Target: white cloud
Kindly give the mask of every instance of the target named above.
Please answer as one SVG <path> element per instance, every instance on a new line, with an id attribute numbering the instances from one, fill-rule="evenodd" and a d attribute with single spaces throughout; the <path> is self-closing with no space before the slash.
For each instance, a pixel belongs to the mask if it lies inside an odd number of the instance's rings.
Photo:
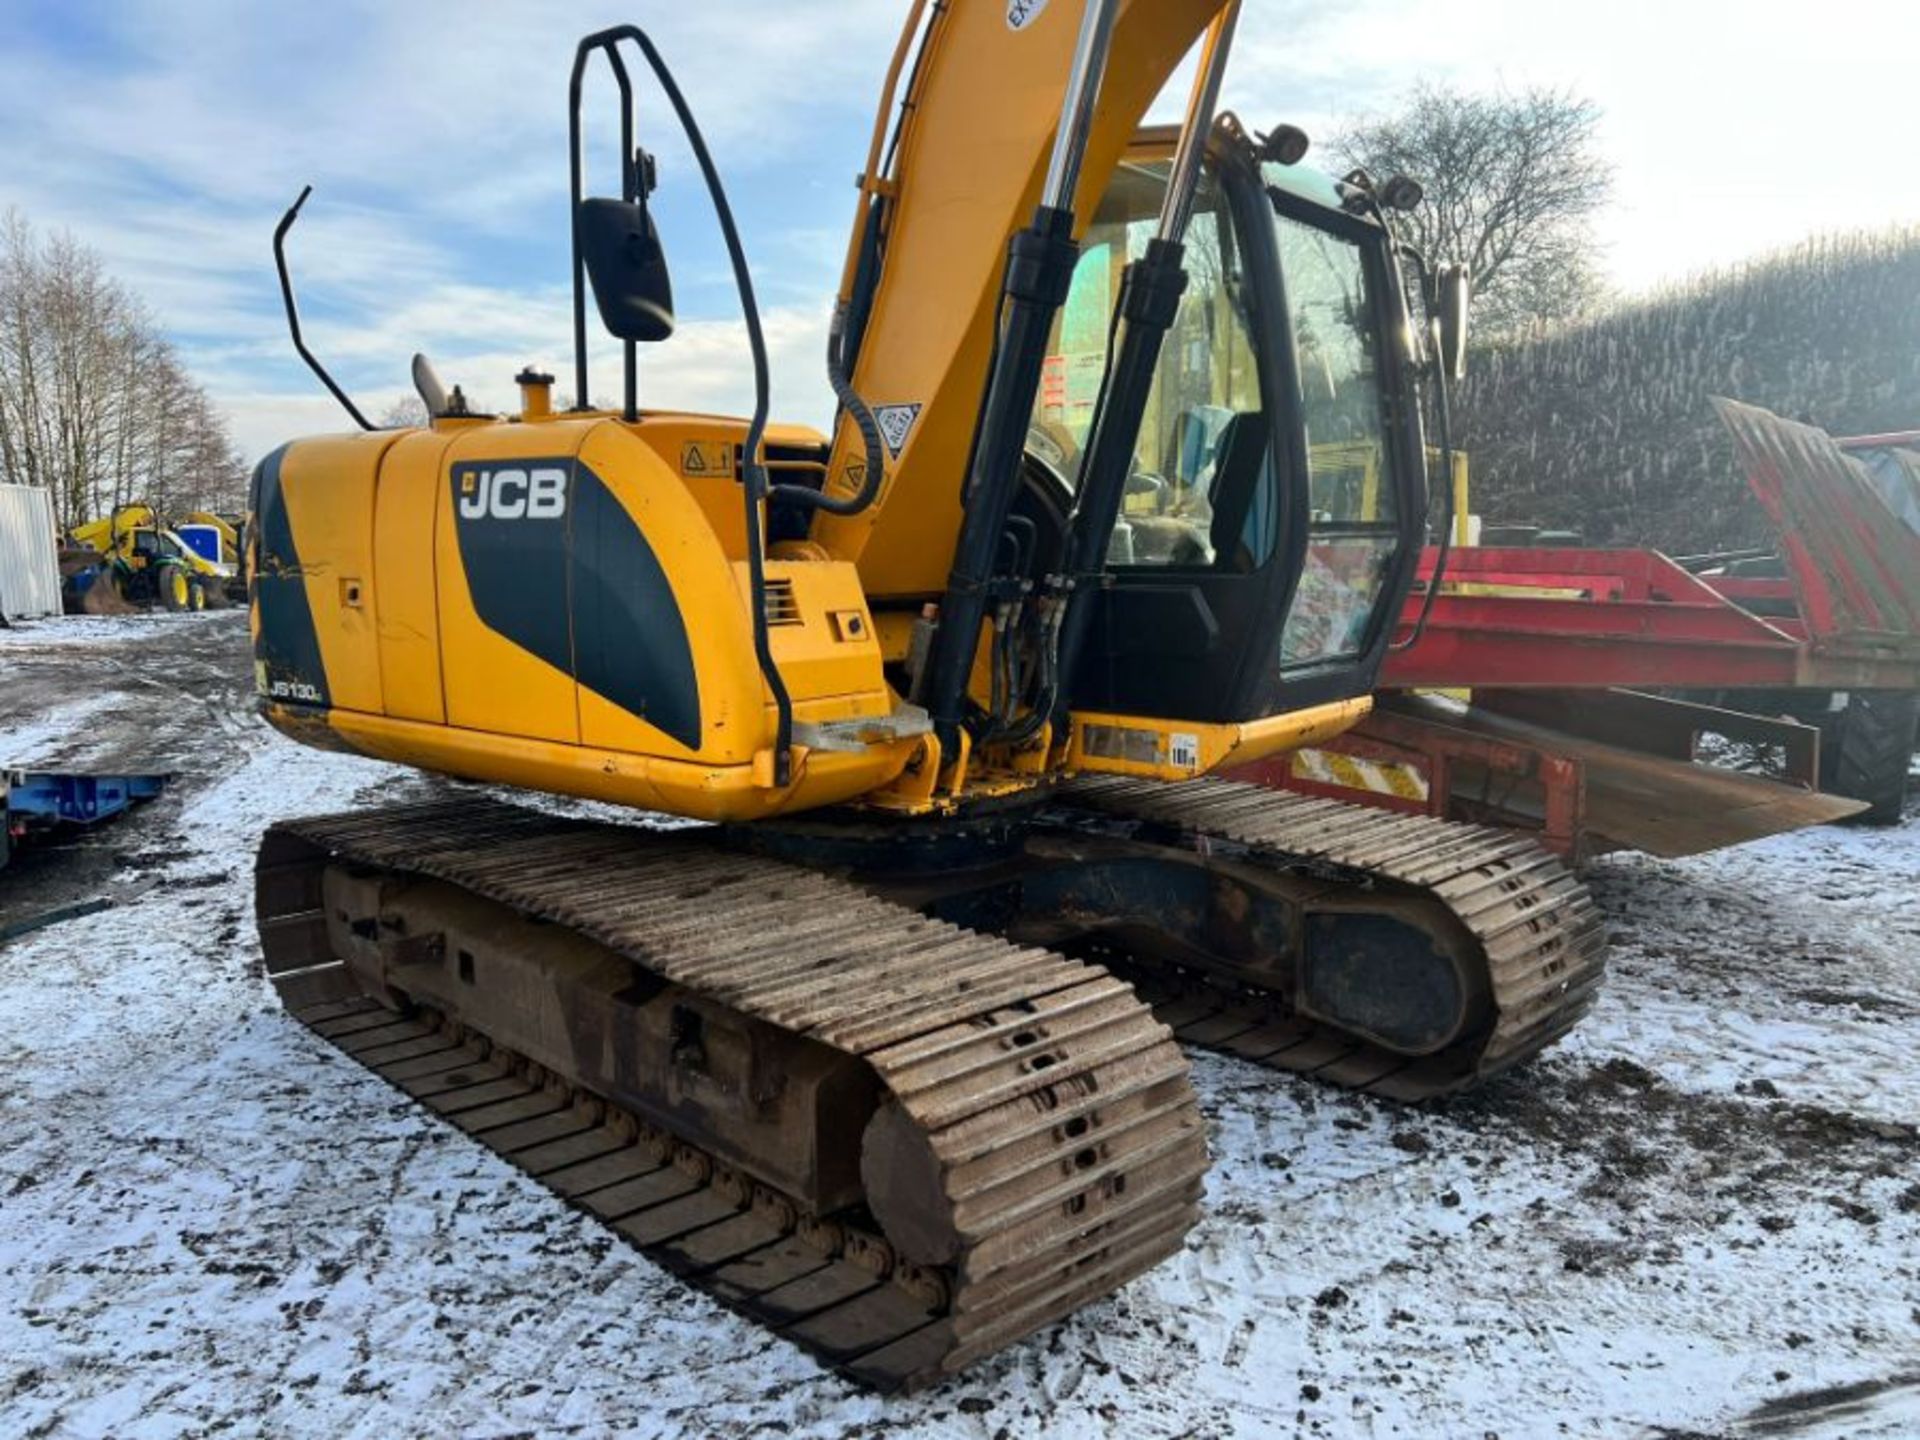
<path id="1" fill-rule="evenodd" d="M 1268 7 L 1250 5 L 1228 95 L 1254 123 L 1307 116 L 1310 129 L 1335 115 L 1383 108 L 1422 77 L 1472 87 L 1549 85 L 1576 89 L 1604 107 L 1602 142 L 1617 167 L 1616 203 L 1598 228 L 1617 284 L 1633 291 L 1798 241 L 1811 233 L 1920 220 L 1920 168 L 1912 164 L 1912 57 L 1920 47 L 1920 7 L 1877 0 L 1827 0 L 1813 12 L 1800 0 L 1618 0 L 1603 10 L 1528 0 L 1360 0 L 1355 5 L 1319 7 L 1320 23 L 1309 39 L 1260 23 Z"/>
<path id="2" fill-rule="evenodd" d="M 568 314 L 555 296 L 544 312 L 511 292 L 467 291 L 423 298 L 410 314 L 422 328 L 408 332 L 401 316 L 375 334 L 395 363 L 360 373 L 390 375 L 383 382 L 346 386 L 361 410 L 376 420 L 393 402 L 412 392 L 405 379 L 407 359 L 415 348 L 427 351 L 445 382 L 461 386 L 477 409 L 500 411 L 518 407 L 512 379 L 528 363 L 557 376 L 556 394 L 565 396 L 573 389 L 572 357 L 554 345 Z M 752 412 L 752 377 L 744 324 L 737 320 L 684 320 L 668 343 L 639 349 L 640 402 L 647 408 L 740 415 Z M 824 374 L 827 316 L 822 307 L 778 307 L 762 312 L 771 379 L 772 419 L 827 427 L 834 405 Z M 244 366 L 223 367 L 210 384 L 215 399 L 234 419 L 236 443 L 255 456 L 293 437 L 346 430 L 352 422 L 310 376 L 298 389 L 247 389 Z M 617 403 L 623 383 L 619 347 L 600 339 L 589 352 L 591 396 Z M 505 343 L 490 344 L 462 330 L 469 306 L 510 319 L 495 332 Z"/>
<path id="3" fill-rule="evenodd" d="M 18 44 L 0 51 L 0 145 L 37 163 L 0 168 L 0 206 L 16 202 L 42 227 L 72 229 L 147 301 L 232 418 L 239 443 L 253 454 L 287 434 L 334 424 L 286 341 L 268 242 L 273 221 L 305 181 L 317 188 L 290 244 L 310 341 L 351 387 L 390 385 L 416 347 L 491 377 L 481 388 L 507 398 L 520 360 L 571 348 L 565 281 L 566 81 L 576 39 L 605 15 L 492 2 L 446 8 L 373 4 L 255 8 L 136 0 L 113 11 L 112 44 L 79 59 Z M 648 27 L 687 95 L 734 193 L 776 349 L 794 332 L 812 337 L 776 363 L 776 385 L 811 417 L 825 415 L 822 322 L 872 100 L 901 16 L 892 0 L 859 0 L 830 7 L 689 7 L 648 17 Z M 713 317 L 736 309 L 703 189 L 650 79 L 640 77 L 642 142 L 660 152 L 667 180 L 657 201 L 672 249 L 684 321 L 657 388 L 705 405 L 745 404 L 747 351 L 737 323 Z M 612 88 L 601 71 L 587 97 L 589 160 L 605 170 L 611 144 Z M 805 77 L 805 84 L 741 84 L 743 75 Z M 835 154 L 811 153 L 822 134 L 834 135 Z"/>

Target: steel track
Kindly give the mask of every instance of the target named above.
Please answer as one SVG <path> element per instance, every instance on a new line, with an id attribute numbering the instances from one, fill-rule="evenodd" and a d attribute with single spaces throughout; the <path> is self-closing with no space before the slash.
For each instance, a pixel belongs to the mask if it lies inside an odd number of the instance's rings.
<path id="1" fill-rule="evenodd" d="M 259 852 L 258 915 L 268 971 L 287 1008 L 315 1031 L 703 1289 L 862 1382 L 889 1391 L 927 1384 L 1103 1296 L 1175 1251 L 1197 1218 L 1207 1153 L 1183 1056 L 1164 1026 L 1105 969 L 928 920 L 824 874 L 715 849 L 690 836 L 560 819 L 487 801 L 461 801 L 288 822 L 270 829 Z M 958 1253 L 941 1265 L 904 1260 L 864 1209 L 820 1216 L 693 1143 L 610 1106 L 579 1078 L 528 1063 L 446 1013 L 381 1005 L 337 954 L 320 897 L 327 867 L 339 865 L 442 880 L 526 916 L 568 927 L 654 976 L 862 1061 L 937 1159 L 942 1220 L 957 1237 Z"/>
<path id="2" fill-rule="evenodd" d="M 1603 919 L 1578 877 L 1558 858 L 1511 832 L 1377 810 L 1273 791 L 1257 785 L 1207 780 L 1178 785 L 1113 777 L 1083 777 L 1060 788 L 1057 800 L 1121 820 L 1144 821 L 1176 832 L 1195 849 L 1224 842 L 1248 859 L 1280 871 L 1310 866 L 1355 896 L 1385 888 L 1426 898 L 1445 909 L 1477 942 L 1490 990 L 1490 1023 L 1433 1055 L 1408 1057 L 1296 1011 L 1289 996 L 1265 993 L 1256 980 L 1153 965 L 1136 974 L 1136 986 L 1183 1041 L 1395 1100 L 1418 1101 L 1469 1088 L 1535 1054 L 1568 1032 L 1591 1007 L 1604 974 L 1606 947 Z"/>

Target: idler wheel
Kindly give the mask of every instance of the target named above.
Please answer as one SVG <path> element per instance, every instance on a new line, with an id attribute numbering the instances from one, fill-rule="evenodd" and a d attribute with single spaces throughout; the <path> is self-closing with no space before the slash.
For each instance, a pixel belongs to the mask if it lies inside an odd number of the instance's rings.
<path id="1" fill-rule="evenodd" d="M 926 1266 L 945 1266 L 959 1257 L 964 1244 L 954 1222 L 953 1206 L 944 1182 L 943 1169 L 926 1135 L 892 1099 L 879 1106 L 863 1134 L 860 1165 L 867 1204 L 901 1258 Z"/>

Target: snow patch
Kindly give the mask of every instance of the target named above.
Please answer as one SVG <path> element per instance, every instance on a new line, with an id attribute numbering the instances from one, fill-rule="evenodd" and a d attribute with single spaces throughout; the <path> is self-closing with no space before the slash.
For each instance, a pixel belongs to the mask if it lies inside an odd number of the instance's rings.
<path id="1" fill-rule="evenodd" d="M 1109 1298 L 926 1395 L 884 1402 L 831 1377 L 790 1347 L 690 1290 L 281 1015 L 264 979 L 251 923 L 251 854 L 273 819 L 420 794 L 412 771 L 293 746 L 238 709 L 212 763 L 120 832 L 130 868 L 161 880 L 137 905 L 68 922 L 0 948 L 0 1430 L 68 1436 L 162 1437 L 227 1428 L 250 1434 L 925 1434 L 1450 1436 L 1760 1434 L 1781 1417 L 1807 1435 L 1897 1436 L 1919 1431 L 1920 1152 L 1912 1132 L 1920 1010 L 1920 818 L 1891 831 L 1816 830 L 1680 863 L 1621 857 L 1596 868 L 1594 888 L 1616 934 L 1614 975 L 1589 1023 L 1538 1063 L 1448 1106 L 1408 1111 L 1205 1054 L 1193 1066 L 1214 1149 L 1205 1217 L 1180 1255 Z M 152 634 L 134 617 L 0 631 L 0 652 L 29 655 Z M 0 725 L 0 750 L 60 716 Z"/>

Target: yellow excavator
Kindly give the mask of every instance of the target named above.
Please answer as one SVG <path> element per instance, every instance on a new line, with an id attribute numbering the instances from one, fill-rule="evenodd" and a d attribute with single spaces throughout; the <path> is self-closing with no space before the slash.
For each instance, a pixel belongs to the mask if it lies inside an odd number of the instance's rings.
<path id="1" fill-rule="evenodd" d="M 1426 433 L 1463 346 L 1465 282 L 1396 239 L 1391 214 L 1418 197 L 1410 180 L 1316 174 L 1293 126 L 1255 135 L 1216 107 L 1239 7 L 1214 0 L 963 0 L 912 6 L 885 82 L 830 330 L 833 433 L 768 423 L 766 352 L 751 280 L 721 178 L 674 76 L 646 34 L 625 25 L 583 39 L 571 72 L 574 403 L 557 409 L 550 375 L 522 372 L 518 415 L 480 415 L 416 356 L 425 426 L 374 430 L 302 342 L 284 245 L 304 191 L 274 241 L 294 345 L 362 427 L 272 452 L 253 477 L 253 628 L 263 713 L 291 738 L 494 785 L 631 807 L 631 820 L 450 788 L 448 799 L 278 823 L 260 847 L 257 912 L 267 967 L 287 1008 L 321 1035 L 718 1298 L 877 1388 L 922 1385 L 1067 1314 L 1177 1251 L 1199 1211 L 1207 1146 L 1179 1039 L 1395 1099 L 1456 1092 L 1552 1043 L 1590 1004 L 1604 956 L 1591 900 L 1558 860 L 1507 834 L 1363 810 L 1202 778 L 1220 766 L 1330 737 L 1363 715 L 1426 532 Z M 643 406 L 639 347 L 672 342 L 671 280 L 652 206 L 657 167 L 635 138 L 635 72 L 664 93 L 711 199 L 741 302 L 756 403 L 743 419 Z M 604 61 L 621 98 L 618 193 L 584 193 L 583 82 Z M 591 408 L 589 309 L 621 345 L 623 405 Z M 1194 87 L 1178 128 L 1136 129 L 1181 57 L 1198 48 Z"/>

